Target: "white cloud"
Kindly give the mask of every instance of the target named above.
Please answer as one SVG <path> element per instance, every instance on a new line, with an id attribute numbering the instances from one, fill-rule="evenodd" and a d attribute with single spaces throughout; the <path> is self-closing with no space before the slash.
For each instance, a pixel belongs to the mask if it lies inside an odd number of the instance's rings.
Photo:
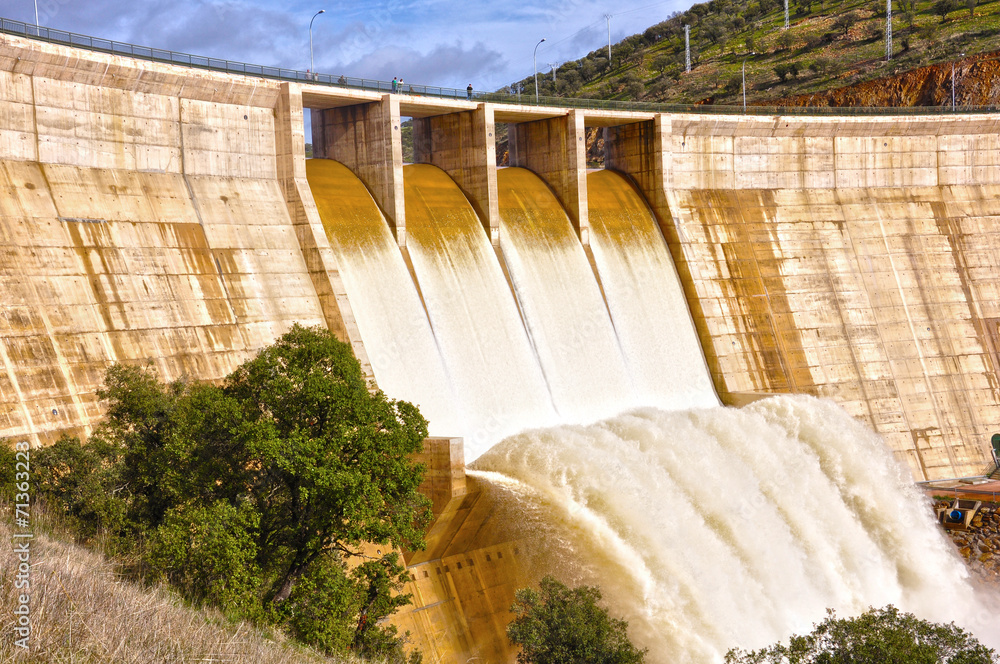
<path id="1" fill-rule="evenodd" d="M 304 69 L 309 66 L 308 21 L 320 7 L 327 10 L 313 25 L 317 70 L 352 76 L 403 77 L 408 81 L 463 88 L 471 81 L 477 89 L 493 89 L 532 74 L 532 50 L 540 38 L 547 38 L 538 50 L 539 70 L 547 69 L 545 63 L 574 60 L 606 44 L 604 13 L 613 11 L 612 34 L 613 40 L 641 31 L 675 11 L 691 5 L 689 0 L 662 2 L 647 0 L 558 0 L 554 2 L 477 2 L 469 0 L 360 0 L 273 2 L 262 0 L 143 0 L 126 4 L 118 0 L 39 0 L 40 22 L 51 27 L 150 46 L 246 62 Z M 34 22 L 32 2 L 21 0 L 3 10 L 7 17 Z"/>

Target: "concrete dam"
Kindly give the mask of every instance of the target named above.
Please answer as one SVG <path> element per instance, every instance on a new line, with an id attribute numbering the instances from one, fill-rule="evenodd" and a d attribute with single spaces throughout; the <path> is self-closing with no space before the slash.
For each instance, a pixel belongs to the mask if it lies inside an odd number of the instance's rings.
<path id="1" fill-rule="evenodd" d="M 809 627 L 829 605 L 848 611 L 889 602 L 952 620 L 976 613 L 967 579 L 920 507 L 911 481 L 982 474 L 990 461 L 988 437 L 1000 428 L 998 373 L 1000 121 L 996 115 L 770 116 L 579 109 L 442 99 L 223 73 L 83 50 L 7 34 L 0 36 L 0 235 L 4 284 L 0 436 L 46 445 L 64 432 L 86 436 L 103 414 L 96 393 L 111 362 L 153 362 L 162 378 L 221 379 L 296 322 L 327 327 L 352 346 L 365 371 L 389 396 L 416 402 L 430 421 L 426 484 L 436 515 L 427 550 L 406 555 L 415 605 L 397 619 L 431 662 L 513 661 L 503 632 L 514 591 L 550 568 L 573 580 L 598 581 L 654 661 L 719 661 L 727 646 L 756 646 Z M 585 130 L 604 130 L 606 169 L 587 171 Z M 507 125 L 511 168 L 496 167 L 496 125 Z M 413 118 L 414 164 L 403 164 L 401 123 Z M 305 158 L 307 111 L 315 160 Z"/>

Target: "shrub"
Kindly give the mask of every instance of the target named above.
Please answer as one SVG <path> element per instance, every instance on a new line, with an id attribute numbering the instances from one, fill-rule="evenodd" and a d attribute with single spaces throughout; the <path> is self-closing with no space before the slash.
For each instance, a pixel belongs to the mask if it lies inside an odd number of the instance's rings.
<path id="1" fill-rule="evenodd" d="M 847 12 L 841 14 L 834 20 L 833 25 L 843 36 L 847 36 L 851 26 L 856 22 L 857 17 L 853 11 Z"/>
<path id="2" fill-rule="evenodd" d="M 946 19 L 948 14 L 959 9 L 959 4 L 958 0 L 937 0 L 933 7 L 934 13 L 940 17 L 942 24 Z"/>
<path id="3" fill-rule="evenodd" d="M 77 437 L 62 436 L 53 446 L 32 451 L 32 466 L 37 492 L 69 519 L 79 537 L 88 542 L 102 532 L 115 537 L 128 530 L 137 535 L 145 529 L 128 523 L 126 517 L 129 505 L 124 487 L 120 461 L 120 449 L 99 437 L 84 446 Z"/>
<path id="4" fill-rule="evenodd" d="M 207 604 L 226 607 L 234 614 L 254 616 L 257 602 L 255 592 L 261 583 L 260 571 L 255 562 L 258 550 L 255 540 L 260 523 L 259 516 L 247 502 L 238 509 L 224 501 L 218 501 L 207 507 L 183 505 L 168 512 L 164 521 L 152 535 L 148 560 L 154 575 L 166 579 L 198 605 Z"/>
<path id="5" fill-rule="evenodd" d="M 993 650 L 982 645 L 972 636 L 953 624 L 943 625 L 921 620 L 890 605 L 881 609 L 871 609 L 856 618 L 838 619 L 832 610 L 828 610 L 827 618 L 808 635 L 791 637 L 787 646 L 779 643 L 756 651 L 730 650 L 725 657 L 726 664 L 779 664 L 790 661 L 802 664 L 846 663 L 853 664 L 995 664 L 998 660 Z"/>
<path id="6" fill-rule="evenodd" d="M 362 600 L 358 586 L 348 577 L 346 566 L 338 556 L 328 553 L 309 567 L 293 589 L 287 603 L 283 608 L 291 633 L 304 642 L 310 643 L 326 653 L 338 653 L 347 652 L 353 643 Z"/>
<path id="7" fill-rule="evenodd" d="M 582 586 L 571 589 L 549 576 L 541 581 L 539 591 L 529 588 L 517 590 L 511 610 L 516 616 L 507 628 L 508 639 L 522 648 L 517 658 L 518 664 L 580 664 L 589 663 L 614 664 L 643 664 L 647 650 L 637 650 L 627 637 L 627 621 L 610 617 L 607 610 L 597 606 L 602 594 L 597 587 Z"/>
<path id="8" fill-rule="evenodd" d="M 826 72 L 830 69 L 831 63 L 830 58 L 819 57 L 809 64 L 808 67 L 812 72 L 817 74 Z"/>

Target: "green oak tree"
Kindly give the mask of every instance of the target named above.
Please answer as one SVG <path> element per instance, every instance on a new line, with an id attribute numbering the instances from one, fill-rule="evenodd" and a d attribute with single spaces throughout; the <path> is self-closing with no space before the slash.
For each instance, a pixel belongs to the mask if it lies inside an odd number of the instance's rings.
<path id="1" fill-rule="evenodd" d="M 415 406 L 371 390 L 350 347 L 325 331 L 297 325 L 217 385 L 179 381 L 164 385 L 149 367 L 111 366 L 99 395 L 107 404 L 107 417 L 85 445 L 69 437 L 38 453 L 38 492 L 60 506 L 88 538 L 101 531 L 145 573 L 172 582 L 191 602 L 215 604 L 232 613 L 286 625 L 295 634 L 333 652 L 347 649 L 385 656 L 393 655 L 401 639 L 381 621 L 410 598 L 399 593 L 408 576 L 398 559 L 398 549 L 422 549 L 424 529 L 430 518 L 429 501 L 418 492 L 424 469 L 410 460 L 427 434 L 427 423 Z M 375 544 L 379 556 L 363 555 Z"/>
<path id="2" fill-rule="evenodd" d="M 381 392 L 371 393 L 349 346 L 326 333 L 297 326 L 229 376 L 223 391 L 243 407 L 243 418 L 251 433 L 240 452 L 246 456 L 248 492 L 261 514 L 260 549 L 287 552 L 287 557 L 271 596 L 277 601 L 286 598 L 299 574 L 325 551 L 336 550 L 351 557 L 363 541 L 412 549 L 423 548 L 423 529 L 430 517 L 429 502 L 417 491 L 424 472 L 410 461 L 410 455 L 420 450 L 428 425 L 412 403 L 390 400 Z"/>

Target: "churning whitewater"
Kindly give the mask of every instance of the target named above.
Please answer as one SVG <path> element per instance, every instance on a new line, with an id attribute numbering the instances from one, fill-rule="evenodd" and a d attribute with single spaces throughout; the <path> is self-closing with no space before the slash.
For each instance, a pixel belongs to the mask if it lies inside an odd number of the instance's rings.
<path id="1" fill-rule="evenodd" d="M 503 441 L 475 462 L 478 476 L 519 496 L 543 549 L 552 554 L 552 570 L 564 578 L 599 584 L 609 605 L 629 621 L 633 639 L 650 649 L 649 662 L 719 662 L 730 647 L 758 647 L 808 630 L 832 608 L 845 615 L 890 603 L 927 619 L 964 624 L 982 634 L 983 628 L 966 570 L 930 518 L 927 504 L 880 438 L 834 403 L 800 395 L 765 399 L 740 409 L 714 408 L 679 411 L 641 409 L 588 426 L 566 426 L 526 432 Z"/>

